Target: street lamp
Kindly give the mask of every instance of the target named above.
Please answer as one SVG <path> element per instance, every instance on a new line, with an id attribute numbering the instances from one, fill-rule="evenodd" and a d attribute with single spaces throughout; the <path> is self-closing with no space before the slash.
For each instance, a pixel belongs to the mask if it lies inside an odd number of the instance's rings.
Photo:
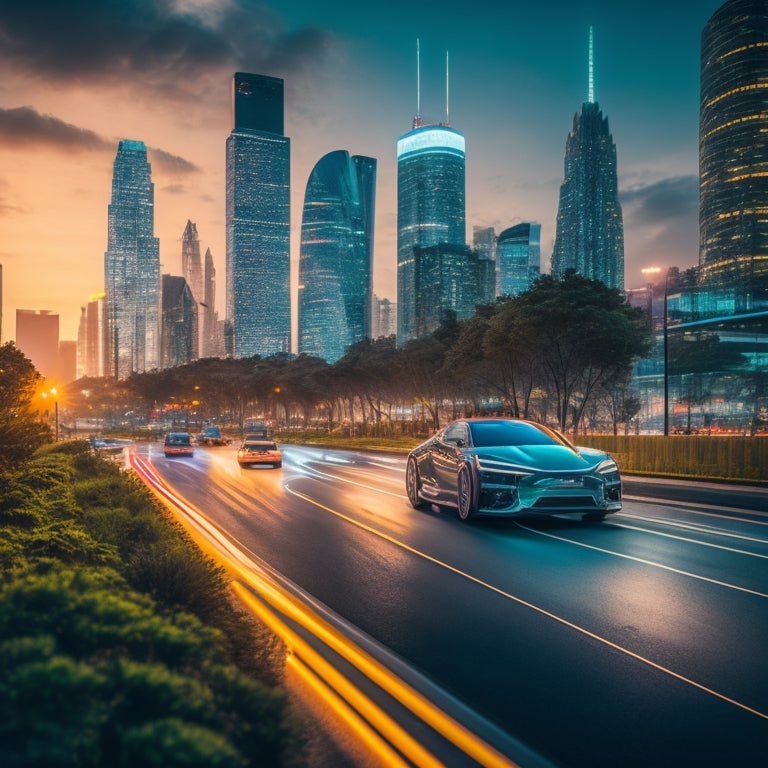
<path id="1" fill-rule="evenodd" d="M 53 396 L 54 403 L 55 425 L 55 441 L 59 441 L 59 418 L 58 407 L 57 392 L 56 388 L 52 388 L 47 392 L 43 392 L 41 397 L 45 398 L 49 395 Z"/>

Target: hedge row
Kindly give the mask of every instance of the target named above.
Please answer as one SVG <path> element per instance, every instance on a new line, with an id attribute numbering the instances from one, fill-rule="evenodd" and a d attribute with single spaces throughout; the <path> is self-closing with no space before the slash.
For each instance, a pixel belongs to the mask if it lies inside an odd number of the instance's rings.
<path id="1" fill-rule="evenodd" d="M 576 442 L 582 446 L 599 448 L 608 452 L 616 458 L 623 472 L 700 480 L 720 480 L 768 483 L 768 437 L 712 436 L 693 435 L 657 436 L 635 436 L 590 435 L 577 437 Z"/>
<path id="2" fill-rule="evenodd" d="M 22 472 L 0 474 L 0 766 L 162 766 L 166 768 L 200 766 L 301 766 L 302 738 L 280 684 L 282 651 L 270 635 L 232 607 L 224 571 L 203 555 L 139 481 L 90 453 L 85 441 L 61 443 L 41 449 Z"/>

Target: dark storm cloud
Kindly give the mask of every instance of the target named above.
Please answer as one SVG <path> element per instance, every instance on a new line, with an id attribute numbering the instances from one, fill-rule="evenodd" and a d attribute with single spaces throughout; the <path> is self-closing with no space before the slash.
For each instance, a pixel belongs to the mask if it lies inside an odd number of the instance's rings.
<path id="1" fill-rule="evenodd" d="M 180 175 L 197 172 L 201 169 L 192 163 L 181 157 L 172 154 L 160 149 L 148 147 L 148 158 L 152 165 L 153 169 L 160 169 L 172 175 Z"/>
<path id="2" fill-rule="evenodd" d="M 30 146 L 62 151 L 81 151 L 116 152 L 119 139 L 108 139 L 92 131 L 65 122 L 51 115 L 42 115 L 29 106 L 10 109 L 0 109 L 0 143 L 12 147 Z M 186 159 L 161 149 L 149 147 L 147 153 L 155 168 L 175 176 L 198 172 L 200 168 Z"/>
<path id="3" fill-rule="evenodd" d="M 626 217 L 633 224 L 639 225 L 664 222 L 668 220 L 689 217 L 697 211 L 699 190 L 698 178 L 693 175 L 665 179 L 650 185 L 621 190 L 620 199 Z"/>
<path id="4" fill-rule="evenodd" d="M 92 131 L 75 126 L 50 115 L 42 115 L 30 107 L 20 107 L 11 109 L 0 109 L 0 141 L 7 146 L 31 146 L 42 145 L 61 150 L 103 150 L 115 147 L 114 142 L 110 142 Z"/>
<path id="5" fill-rule="evenodd" d="M 178 90 L 184 91 L 197 74 L 220 67 L 230 69 L 270 66 L 286 72 L 299 70 L 325 52 L 330 35 L 315 27 L 288 33 L 262 4 L 247 0 L 237 0 L 224 4 L 212 4 L 196 12 L 180 10 L 177 2 L 166 0 L 37 0 L 31 13 L 28 0 L 4 0 L 0 6 L 0 60 L 17 69 L 58 82 L 116 81 L 122 76 L 142 79 L 150 85 L 158 75 L 176 75 Z"/>

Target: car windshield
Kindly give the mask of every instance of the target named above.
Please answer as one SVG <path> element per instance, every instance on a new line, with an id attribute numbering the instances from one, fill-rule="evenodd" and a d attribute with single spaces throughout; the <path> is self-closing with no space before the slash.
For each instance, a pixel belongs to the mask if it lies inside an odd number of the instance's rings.
<path id="1" fill-rule="evenodd" d="M 492 421 L 469 422 L 472 438 L 472 442 L 475 447 L 540 445 L 567 445 L 556 436 L 556 434 L 544 427 L 524 422 L 512 421 Z"/>
<path id="2" fill-rule="evenodd" d="M 171 434 L 166 437 L 165 443 L 168 445 L 190 445 L 190 439 L 188 434 Z"/>
<path id="3" fill-rule="evenodd" d="M 247 450 L 276 450 L 277 446 L 274 442 L 254 441 L 247 441 L 243 444 L 243 448 Z"/>

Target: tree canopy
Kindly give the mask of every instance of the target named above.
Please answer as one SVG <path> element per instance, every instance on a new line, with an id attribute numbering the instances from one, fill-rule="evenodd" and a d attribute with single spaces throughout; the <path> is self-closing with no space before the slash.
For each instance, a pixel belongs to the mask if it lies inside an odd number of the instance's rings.
<path id="1" fill-rule="evenodd" d="M 602 411 L 607 422 L 628 410 L 616 408 L 616 387 L 625 387 L 634 362 L 651 349 L 651 333 L 641 310 L 630 306 L 620 291 L 570 272 L 561 280 L 545 275 L 526 293 L 478 308 L 474 317 L 460 322 L 449 312 L 434 334 L 397 346 L 394 338 L 361 341 L 349 347 L 345 355 L 333 364 L 306 355 L 224 360 L 201 360 L 170 370 L 133 376 L 115 384 L 121 403 L 102 398 L 97 387 L 88 386 L 91 407 L 98 399 L 114 419 L 138 405 L 146 413 L 170 404 L 194 405 L 197 418 L 242 427 L 244 417 L 265 414 L 277 425 L 355 430 L 380 436 L 396 432 L 418 434 L 439 428 L 441 419 L 469 413 L 496 412 L 548 422 L 565 430 L 576 430 L 584 418 Z M 75 382 L 70 395 L 75 401 L 82 384 Z M 598 401 L 606 401 L 602 410 L 591 407 Z"/>

